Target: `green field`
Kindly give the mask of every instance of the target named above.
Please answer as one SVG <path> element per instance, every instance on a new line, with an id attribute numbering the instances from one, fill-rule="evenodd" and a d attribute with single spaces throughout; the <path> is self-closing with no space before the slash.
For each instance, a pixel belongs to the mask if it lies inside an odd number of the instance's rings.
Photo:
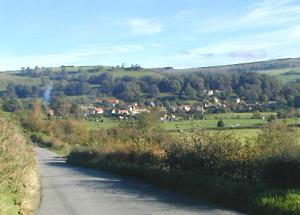
<path id="1" fill-rule="evenodd" d="M 276 69 L 270 70 L 266 70 L 258 71 L 258 73 L 270 75 L 275 76 L 280 80 L 284 81 L 285 82 L 292 81 L 298 79 L 300 79 L 300 67 L 295 67 L 293 68 Z"/>
<path id="2" fill-rule="evenodd" d="M 9 83 L 12 82 L 18 84 L 29 85 L 27 86 L 37 85 L 41 83 L 41 81 L 39 78 L 35 78 L 20 76 L 16 74 L 18 73 L 6 73 L 0 72 L 0 91 L 4 91 Z"/>
<path id="3" fill-rule="evenodd" d="M 217 122 L 220 120 L 213 118 L 209 118 L 211 119 L 199 120 L 182 120 L 174 121 L 168 122 L 170 121 L 161 122 L 161 127 L 167 131 L 189 131 L 193 129 L 194 128 L 209 128 L 207 129 L 217 128 Z M 252 126 L 258 126 L 263 125 L 267 122 L 266 121 L 261 119 L 254 119 L 246 118 L 232 119 L 228 118 L 223 120 L 225 124 L 225 128 L 234 128 Z M 100 128 L 107 129 L 111 128 L 116 127 L 120 124 L 120 122 L 116 120 L 112 120 L 107 118 L 104 118 L 103 122 L 91 121 L 86 121 L 87 124 L 90 129 L 95 129 Z M 291 119 L 290 121 L 293 123 L 296 122 Z"/>
<path id="4" fill-rule="evenodd" d="M 290 71 L 300 72 L 300 67 L 294 67 L 292 68 L 288 68 L 278 69 L 262 70 L 256 72 L 258 73 L 273 75 L 282 75 Z"/>
<path id="5" fill-rule="evenodd" d="M 149 70 L 137 71 L 125 71 L 119 70 L 121 71 L 114 71 L 109 73 L 112 74 L 113 77 L 124 77 L 126 76 L 138 78 L 146 76 L 149 76 L 157 78 L 161 78 L 164 77 L 160 74 Z"/>
<path id="6" fill-rule="evenodd" d="M 201 72 L 224 72 L 222 73 L 231 72 L 252 72 L 269 75 L 275 76 L 280 80 L 284 82 L 292 81 L 300 78 L 300 58 L 285 58 L 287 59 L 282 59 L 270 60 L 258 62 L 245 63 L 230 65 L 226 65 L 206 67 L 179 69 L 172 70 L 173 73 L 182 74 L 194 73 Z"/>
<path id="7" fill-rule="evenodd" d="M 253 113 L 234 113 L 230 112 L 228 113 L 210 114 L 206 114 L 205 117 L 207 119 L 252 119 L 253 115 Z M 274 115 L 278 114 L 274 112 L 260 112 L 260 116 L 262 117 L 266 117 L 272 114 Z"/>
<path id="8" fill-rule="evenodd" d="M 225 129 L 220 131 L 222 132 L 228 134 L 232 134 L 242 139 L 251 138 L 255 137 L 258 133 L 260 129 L 256 126 L 261 126 L 267 124 L 266 120 L 260 119 L 252 119 L 252 113 L 226 113 L 222 114 L 207 114 L 205 120 L 189 120 L 167 121 L 161 122 L 161 128 L 171 133 L 175 134 L 179 132 L 189 133 L 194 129 L 200 128 L 201 129 L 216 129 L 219 119 L 222 119 L 225 124 Z M 114 120 L 108 118 L 104 118 L 103 122 L 91 121 L 85 121 L 89 129 L 108 129 L 118 127 L 122 121 Z M 278 119 L 278 121 L 284 121 L 290 124 L 300 124 L 300 118 L 289 118 L 287 119 Z M 261 113 L 261 116 L 267 116 L 274 113 Z M 299 135 L 300 140 L 300 128 L 297 128 Z M 219 132 L 217 129 L 214 133 L 215 132 Z M 252 126 L 254 128 L 248 128 Z"/>
<path id="9" fill-rule="evenodd" d="M 162 122 L 161 124 L 163 129 L 175 135 L 179 134 L 179 132 L 189 133 L 194 128 L 216 128 L 217 122 L 218 120 L 211 119 L 209 120 L 185 120 L 173 122 Z M 255 138 L 258 134 L 260 130 L 259 128 L 246 128 L 248 129 L 240 128 L 235 129 L 226 129 L 218 131 L 219 130 L 214 130 L 211 132 L 221 132 L 227 134 L 231 134 L 245 141 L 249 138 Z M 86 121 L 88 128 L 92 130 L 97 129 L 108 129 L 118 127 L 120 123 L 119 121 L 107 119 L 105 118 L 103 122 L 90 121 Z M 239 123 L 245 123 L 242 125 L 248 126 L 260 124 L 261 125 L 265 124 L 265 122 L 260 120 L 254 119 L 227 119 L 224 120 L 226 128 L 230 128 L 230 123 L 234 124 Z M 294 124 L 295 122 L 300 123 L 300 119 L 288 119 L 287 121 Z M 300 141 L 300 128 L 297 129 L 299 136 Z"/>
<path id="10" fill-rule="evenodd" d="M 110 118 L 105 118 L 104 117 L 103 122 L 91 121 L 86 121 L 87 127 L 92 130 L 97 129 L 108 129 L 113 128 L 119 126 L 119 121 L 108 119 Z"/>
<path id="11" fill-rule="evenodd" d="M 163 128 L 170 131 L 175 130 L 190 130 L 194 128 L 216 128 L 219 120 L 217 119 L 205 119 L 203 120 L 184 120 L 169 122 L 163 122 L 162 125 Z M 248 127 L 246 126 L 258 126 L 262 125 L 266 123 L 266 121 L 261 119 L 249 119 L 245 118 L 235 119 L 231 119 L 227 118 L 229 119 L 223 119 L 223 120 L 225 124 L 225 128 Z"/>
<path id="12" fill-rule="evenodd" d="M 108 73 L 112 75 L 114 77 L 124 77 L 126 76 L 139 78 L 140 77 L 149 76 L 158 78 L 162 78 L 164 76 L 163 75 L 159 73 L 149 69 L 142 69 L 138 71 L 130 71 L 119 68 L 116 68 L 104 66 L 85 66 L 75 67 L 67 66 L 69 67 L 65 67 L 62 69 L 61 67 L 57 67 L 49 68 L 48 71 L 51 72 L 62 72 L 62 70 L 69 73 L 74 73 L 75 76 L 84 74 L 88 76 L 99 75 L 103 74 L 104 73 Z M 46 71 L 43 68 L 39 70 L 42 71 Z"/>
<path id="13" fill-rule="evenodd" d="M 220 132 L 227 134 L 231 134 L 239 138 L 245 139 L 248 138 L 253 138 L 257 136 L 259 132 L 259 129 L 234 129 L 230 130 L 223 130 Z M 216 131 L 214 132 L 218 132 L 220 131 Z"/>

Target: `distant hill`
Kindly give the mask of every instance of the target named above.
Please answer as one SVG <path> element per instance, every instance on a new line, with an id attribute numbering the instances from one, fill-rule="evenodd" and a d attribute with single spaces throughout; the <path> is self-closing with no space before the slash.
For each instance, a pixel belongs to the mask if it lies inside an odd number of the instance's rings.
<path id="1" fill-rule="evenodd" d="M 137 70 L 134 69 L 117 67 L 96 65 L 97 66 L 66 66 L 46 68 L 36 68 L 35 71 L 44 73 L 46 76 L 55 73 L 66 73 L 70 75 L 77 76 L 85 75 L 89 77 L 95 75 L 99 75 L 103 73 L 110 73 L 114 77 L 122 77 L 127 76 L 139 78 L 138 77 L 150 76 L 158 78 L 163 78 L 165 74 L 176 74 L 181 75 L 202 72 L 253 72 L 275 76 L 285 82 L 293 80 L 300 79 L 300 58 L 288 58 L 284 59 L 280 59 L 265 61 L 228 65 L 205 67 L 181 69 L 174 69 L 173 67 L 153 68 L 145 69 L 141 68 Z M 9 82 L 13 82 L 17 84 L 32 85 L 37 85 L 41 83 L 41 79 L 33 76 L 21 75 L 25 71 L 17 70 L 13 71 L 0 72 L 0 92 L 6 89 L 6 87 Z"/>
<path id="2" fill-rule="evenodd" d="M 88 103 L 94 100 L 96 96 L 105 97 L 114 97 L 128 102 L 137 101 L 152 101 L 157 99 L 161 102 L 167 101 L 172 103 L 183 102 L 198 102 L 205 97 L 206 90 L 218 90 L 221 97 L 224 95 L 238 96 L 251 103 L 271 101 L 277 98 L 282 98 L 282 108 L 286 105 L 295 106 L 295 98 L 299 96 L 300 82 L 293 83 L 288 81 L 300 79 L 300 58 L 286 59 L 248 63 L 241 64 L 179 70 L 169 67 L 155 69 L 147 68 L 143 68 L 138 64 L 127 67 L 118 66 L 114 67 L 102 66 L 66 66 L 47 68 L 23 68 L 18 71 L 4 72 L 0 73 L 0 93 L 6 96 L 15 95 L 21 99 L 40 97 L 50 88 L 53 95 L 64 95 L 73 100 L 81 102 L 85 100 Z M 285 83 L 281 84 L 277 79 L 281 80 Z M 291 98 L 291 91 L 293 94 Z"/>
<path id="3" fill-rule="evenodd" d="M 117 78 L 121 78 L 127 76 L 137 78 L 148 76 L 155 78 L 161 79 L 164 75 L 159 72 L 155 71 L 151 69 L 141 68 L 127 68 L 96 65 L 98 66 L 71 66 L 49 67 L 38 67 L 30 69 L 24 68 L 20 70 L 10 71 L 4 71 L 0 72 L 0 92 L 5 90 L 7 86 L 10 82 L 17 84 L 20 84 L 28 86 L 37 85 L 41 84 L 41 77 L 52 77 L 56 76 L 57 77 L 61 75 L 61 77 L 69 76 L 78 77 L 82 77 L 83 80 L 92 76 L 98 76 L 104 73 L 109 73 L 112 77 Z"/>
<path id="4" fill-rule="evenodd" d="M 180 75 L 187 74 L 203 72 L 214 72 L 218 73 L 233 72 L 252 72 L 269 75 L 275 76 L 281 80 L 285 82 L 292 81 L 290 80 L 300 79 L 300 58 L 288 58 L 284 59 L 280 59 L 264 61 L 237 64 L 206 67 L 191 68 L 183 69 L 174 69 L 169 67 L 163 68 L 153 69 L 156 71 L 162 73 L 172 74 L 176 74 Z"/>
<path id="5" fill-rule="evenodd" d="M 229 65 L 215 66 L 208 67 L 190 68 L 184 69 L 166 70 L 164 71 L 180 73 L 197 72 L 260 72 L 267 73 L 268 71 L 272 71 L 282 69 L 293 68 L 300 67 L 300 58 L 288 58 L 284 59 L 280 59 L 265 61 L 254 62 Z M 161 68 L 160 71 L 162 71 Z"/>

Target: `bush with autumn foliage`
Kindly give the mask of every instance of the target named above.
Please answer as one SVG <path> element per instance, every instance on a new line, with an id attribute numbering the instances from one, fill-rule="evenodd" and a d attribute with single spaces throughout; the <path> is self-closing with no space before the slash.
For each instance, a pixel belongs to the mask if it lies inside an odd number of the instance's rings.
<path id="1" fill-rule="evenodd" d="M 255 214 L 269 214 L 268 210 L 275 214 L 295 214 L 300 213 L 300 207 L 292 207 L 288 209 L 277 205 L 291 204 L 290 196 L 298 195 L 297 191 L 289 192 L 290 189 L 299 189 L 300 167 L 300 149 L 295 128 L 283 123 L 270 123 L 262 128 L 256 138 L 242 140 L 231 134 L 225 133 L 221 130 L 217 132 L 194 129 L 193 133 L 172 135 L 160 128 L 158 117 L 155 113 L 141 115 L 136 121 L 122 123 L 119 127 L 106 130 L 87 130 L 83 122 L 76 120 L 51 120 L 45 119 L 41 116 L 34 119 L 40 112 L 37 106 L 30 117 L 23 119 L 23 124 L 31 133 L 31 139 L 36 142 L 67 153 L 67 162 L 74 164 L 108 170 L 146 180 L 173 189 L 187 193 L 226 206 L 243 210 Z"/>

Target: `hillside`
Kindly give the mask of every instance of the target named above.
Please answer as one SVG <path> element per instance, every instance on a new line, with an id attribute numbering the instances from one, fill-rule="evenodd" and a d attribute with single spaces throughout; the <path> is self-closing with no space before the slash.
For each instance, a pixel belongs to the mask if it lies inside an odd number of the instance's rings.
<path id="1" fill-rule="evenodd" d="M 75 100 L 82 99 L 87 99 L 88 96 L 106 97 L 114 97 L 128 101 L 135 101 L 142 100 L 149 101 L 155 99 L 174 102 L 175 100 L 193 103 L 203 98 L 204 89 L 210 89 L 233 93 L 234 96 L 240 96 L 252 102 L 262 101 L 261 92 L 267 92 L 269 100 L 274 100 L 275 97 L 274 92 L 279 92 L 286 97 L 288 93 L 283 91 L 278 88 L 277 79 L 286 83 L 293 80 L 300 79 L 300 58 L 291 58 L 232 65 L 184 69 L 174 69 L 170 67 L 155 69 L 143 68 L 138 65 L 132 65 L 131 67 L 87 66 L 66 66 L 47 68 L 43 67 L 39 68 L 24 68 L 16 71 L 0 72 L 0 91 L 3 95 L 9 84 L 12 83 L 9 88 L 11 95 L 15 94 L 20 98 L 26 98 L 43 97 L 45 91 L 49 86 L 53 86 L 52 95 L 58 95 L 62 93 L 67 96 Z M 265 82 L 272 86 L 268 93 L 265 88 Z M 240 80 L 240 83 L 236 84 L 233 79 Z M 276 80 L 270 77 L 264 75 L 276 76 Z M 291 102 L 290 105 L 294 105 L 294 97 Z M 249 84 L 253 85 L 250 90 Z M 10 93 L 5 96 L 9 97 Z M 188 74 L 196 74 L 192 76 Z"/>
<path id="2" fill-rule="evenodd" d="M 245 63 L 229 65 L 214 66 L 208 67 L 191 68 L 183 69 L 178 69 L 174 71 L 178 73 L 187 72 L 260 72 L 264 71 L 282 69 L 289 68 L 300 67 L 300 58 L 287 58 L 285 59 L 278 59 L 266 61 L 253 62 L 249 63 Z"/>
<path id="3" fill-rule="evenodd" d="M 164 76 L 157 72 L 150 69 L 146 69 L 142 68 L 141 69 L 123 68 L 119 67 L 99 66 L 63 66 L 59 67 L 55 67 L 45 68 L 46 67 L 30 69 L 28 68 L 24 68 L 20 70 L 10 71 L 6 71 L 0 72 L 0 92 L 5 90 L 9 83 L 19 84 L 29 86 L 33 86 L 41 84 L 41 77 L 59 76 L 59 75 L 63 76 L 65 75 L 79 78 L 85 76 L 86 79 L 92 76 L 98 76 L 104 73 L 109 73 L 112 77 L 117 78 L 121 78 L 126 76 L 138 78 L 142 77 L 147 76 L 158 78 L 162 78 Z"/>
<path id="4" fill-rule="evenodd" d="M 139 78 L 141 77 L 148 76 L 160 78 L 167 74 L 175 74 L 179 75 L 203 72 L 219 72 L 223 73 L 228 72 L 253 72 L 275 76 L 279 79 L 285 82 L 297 79 L 300 79 L 300 58 L 288 58 L 284 59 L 280 59 L 265 61 L 228 65 L 204 67 L 181 69 L 173 69 L 172 67 L 160 68 L 152 68 L 146 69 L 142 68 L 138 69 L 106 66 L 66 66 L 46 68 L 36 68 L 32 70 L 38 73 L 44 73 L 44 76 L 49 76 L 49 74 L 57 74 L 62 73 L 74 76 L 79 76 L 84 75 L 88 77 L 98 75 L 105 73 L 110 73 L 114 78 L 127 76 Z M 29 85 L 29 86 L 41 84 L 41 79 L 32 75 L 24 75 L 27 69 L 23 68 L 22 70 L 0 72 L 0 91 L 5 90 L 9 82 L 17 84 Z"/>
<path id="5" fill-rule="evenodd" d="M 280 79 L 284 81 L 288 81 L 293 80 L 300 78 L 300 58 L 288 58 L 284 59 L 278 59 L 266 61 L 255 62 L 229 65 L 216 66 L 195 68 L 179 69 L 172 70 L 168 69 L 159 71 L 163 72 L 173 73 L 180 74 L 194 73 L 203 72 L 254 72 L 258 73 L 271 75 L 276 76 Z"/>
<path id="6" fill-rule="evenodd" d="M 35 85 L 41 84 L 40 83 L 40 79 L 38 78 L 34 78 L 30 77 L 20 76 L 18 71 L 15 71 L 11 72 L 0 72 L 0 92 L 5 90 L 7 86 L 10 82 L 17 84 L 21 84 L 30 86 Z"/>

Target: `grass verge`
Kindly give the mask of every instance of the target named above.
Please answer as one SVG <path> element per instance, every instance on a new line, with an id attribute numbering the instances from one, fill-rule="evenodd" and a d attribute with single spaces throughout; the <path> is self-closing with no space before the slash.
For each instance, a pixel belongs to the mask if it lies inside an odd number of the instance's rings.
<path id="1" fill-rule="evenodd" d="M 12 123 L 0 113 L 0 190 L 0 214 L 10 215 L 21 214 L 33 214 L 39 202 L 39 187 L 40 189 L 38 172 L 36 168 L 36 164 L 35 155 L 32 147 L 28 144 L 28 140 L 24 136 L 21 131 L 16 125 Z"/>

